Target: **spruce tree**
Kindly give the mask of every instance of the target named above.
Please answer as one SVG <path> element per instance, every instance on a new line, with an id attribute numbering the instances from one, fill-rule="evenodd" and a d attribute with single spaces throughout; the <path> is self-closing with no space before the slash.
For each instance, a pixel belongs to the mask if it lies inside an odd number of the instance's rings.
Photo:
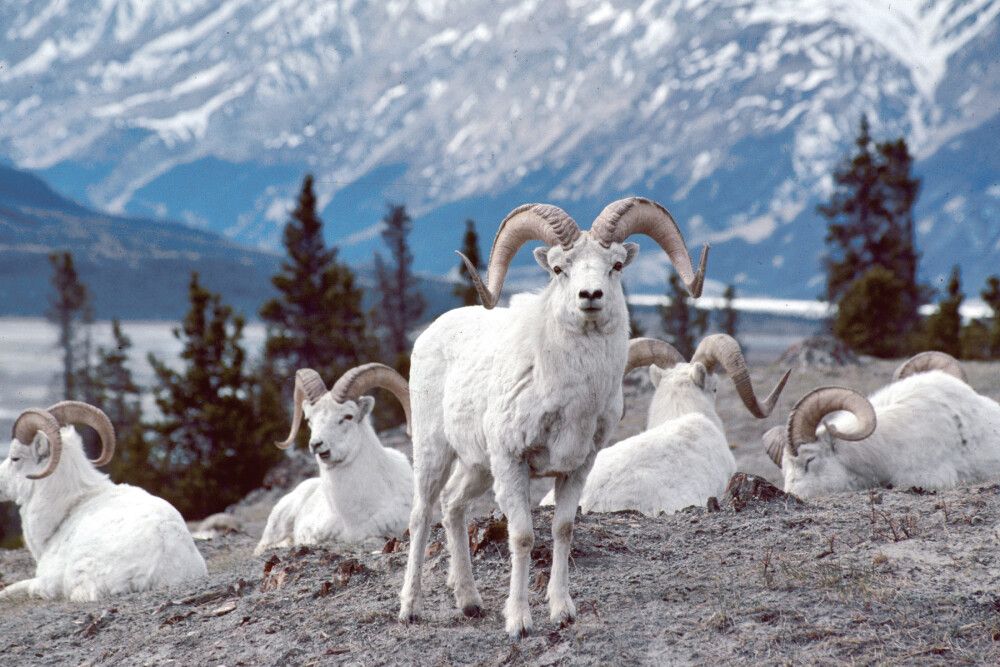
<path id="1" fill-rule="evenodd" d="M 420 320 L 426 307 L 425 299 L 419 291 L 417 281 L 412 269 L 413 257 L 408 245 L 408 236 L 412 228 L 412 221 L 403 205 L 389 205 L 387 214 L 383 219 L 382 237 L 389 249 L 391 261 L 388 265 L 379 253 L 374 254 L 380 300 L 377 307 L 378 322 L 384 331 L 384 348 L 390 362 L 404 377 L 408 376 L 410 347 L 409 332 Z"/>
<path id="2" fill-rule="evenodd" d="M 49 259 L 53 268 L 52 285 L 55 291 L 47 316 L 48 320 L 57 326 L 59 332 L 58 345 L 62 352 L 62 398 L 69 400 L 88 400 L 90 363 L 89 354 L 89 325 L 94 321 L 89 292 L 79 278 L 70 252 L 50 253 Z"/>
<path id="3" fill-rule="evenodd" d="M 623 281 L 623 294 L 628 312 L 629 320 L 630 338 L 637 338 L 645 335 L 645 331 L 643 327 L 635 316 L 634 310 L 629 301 L 628 293 Z"/>
<path id="4" fill-rule="evenodd" d="M 190 309 L 180 328 L 174 329 L 174 335 L 183 345 L 180 370 L 175 370 L 151 354 L 148 359 L 158 380 L 153 392 L 162 417 L 150 427 L 160 438 L 149 454 L 148 466 L 155 472 L 158 492 L 189 518 L 198 518 L 222 509 L 259 486 L 265 473 L 283 455 L 272 444 L 287 426 L 263 410 L 261 391 L 247 370 L 246 357 L 242 344 L 243 319 L 221 302 L 221 297 L 206 290 L 194 272 L 189 285 Z"/>
<path id="5" fill-rule="evenodd" d="M 456 284 L 453 291 L 463 306 L 473 306 L 479 303 L 478 293 L 467 268 L 464 262 L 459 261 L 458 265 L 461 282 Z M 471 262 L 477 271 L 481 270 L 482 263 L 477 234 L 474 221 L 470 219 L 465 222 L 466 227 L 463 237 L 461 251 Z"/>
<path id="6" fill-rule="evenodd" d="M 961 343 L 960 339 L 962 324 L 960 307 L 965 295 L 961 292 L 961 278 L 959 266 L 954 266 L 947 285 L 947 296 L 940 301 L 937 312 L 927 318 L 925 325 L 925 344 L 926 349 L 944 352 L 958 358 L 962 357 Z"/>
<path id="7" fill-rule="evenodd" d="M 672 272 L 669 280 L 668 295 L 670 302 L 660 308 L 661 320 L 662 327 L 668 341 L 687 359 L 691 358 L 701 337 L 703 336 L 708 325 L 708 311 L 696 307 L 688 303 L 688 293 L 675 272 Z"/>
<path id="8" fill-rule="evenodd" d="M 915 245 L 912 211 L 921 182 L 911 175 L 913 161 L 904 139 L 873 144 L 867 119 L 862 117 L 854 155 L 834 172 L 835 189 L 829 202 L 818 207 L 819 213 L 828 220 L 826 240 L 829 250 L 825 263 L 827 274 L 827 299 L 832 303 L 839 302 L 855 282 L 872 267 L 881 266 L 896 276 L 902 283 L 902 307 L 896 310 L 899 319 L 888 323 L 887 331 L 900 346 L 892 351 L 893 356 L 907 352 L 902 346 L 919 322 L 919 305 L 926 295 L 926 289 L 917 283 L 918 256 Z"/>
<path id="9" fill-rule="evenodd" d="M 265 303 L 259 314 L 267 326 L 265 359 L 278 377 L 292 377 L 298 368 L 314 368 L 329 385 L 351 367 L 371 361 L 377 354 L 377 343 L 368 330 L 367 321 L 362 305 L 362 289 L 356 284 L 354 274 L 346 264 L 337 260 L 337 248 L 326 248 L 323 236 L 323 223 L 317 212 L 312 175 L 307 175 L 304 179 L 295 210 L 285 227 L 283 240 L 287 255 L 278 273 L 271 279 L 280 296 Z"/>
<path id="10" fill-rule="evenodd" d="M 909 348 L 909 342 L 898 340 L 896 324 L 903 315 L 904 305 L 902 300 L 907 286 L 889 270 L 881 266 L 874 266 L 852 283 L 840 301 L 832 325 L 833 334 L 857 352 L 878 357 L 891 357 L 899 355 L 900 349 Z"/>
<path id="11" fill-rule="evenodd" d="M 992 316 L 989 331 L 989 357 L 993 359 L 1000 359 L 1000 276 L 992 275 L 987 278 L 987 284 L 985 289 L 981 293 L 981 297 L 984 301 L 992 310 Z"/>
<path id="12" fill-rule="evenodd" d="M 718 314 L 717 326 L 720 331 L 734 338 L 738 338 L 739 317 L 739 313 L 734 306 L 734 301 L 736 293 L 734 285 L 729 284 L 726 288 L 723 294 L 724 303 Z"/>

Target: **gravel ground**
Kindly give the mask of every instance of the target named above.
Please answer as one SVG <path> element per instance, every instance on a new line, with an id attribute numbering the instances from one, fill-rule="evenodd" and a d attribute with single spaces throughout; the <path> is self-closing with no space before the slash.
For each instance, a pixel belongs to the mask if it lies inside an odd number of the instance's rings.
<path id="1" fill-rule="evenodd" d="M 249 532 L 198 543 L 209 564 L 210 578 L 173 590 L 125 596 L 99 603 L 27 602 L 1 605 L 0 648 L 4 665 L 63 664 L 155 665 L 456 664 L 710 664 L 763 663 L 997 664 L 1000 660 L 1000 484 L 935 493 L 907 490 L 854 493 L 801 504 L 788 498 L 751 502 L 739 511 L 723 499 L 721 513 L 698 508 L 655 519 L 624 513 L 579 517 L 573 555 L 570 585 L 580 613 L 576 623 L 563 629 L 548 622 L 543 592 L 550 559 L 549 509 L 537 508 L 532 603 L 536 629 L 530 638 L 513 644 L 504 633 L 500 614 L 509 575 L 503 521 L 481 518 L 470 532 L 477 549 L 473 565 L 488 612 L 482 619 L 466 619 L 454 610 L 445 582 L 447 565 L 441 528 L 434 528 L 425 575 L 425 621 L 405 627 L 395 621 L 407 543 L 284 550 L 270 558 L 251 556 L 267 508 L 279 491 L 260 492 L 236 510 Z M 719 399 L 741 469 L 777 478 L 777 470 L 760 450 L 759 435 L 780 417 L 757 421 L 748 416 L 727 388 Z M 830 371 L 796 371 L 777 412 L 782 419 L 793 401 L 816 384 L 837 383 L 868 391 L 888 381 L 895 364 L 880 362 Z M 34 564 L 25 550 L 0 552 L 0 583 L 31 576 Z M 1000 399 L 1000 364 L 966 364 L 973 387 Z M 648 383 L 632 380 L 629 387 L 629 412 L 621 434 L 640 427 Z M 774 382 L 781 370 L 776 366 L 754 370 L 754 380 Z"/>

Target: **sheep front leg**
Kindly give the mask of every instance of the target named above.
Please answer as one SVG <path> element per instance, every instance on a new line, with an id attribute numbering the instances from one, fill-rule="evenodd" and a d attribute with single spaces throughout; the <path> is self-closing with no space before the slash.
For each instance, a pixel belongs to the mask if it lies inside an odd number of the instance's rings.
<path id="1" fill-rule="evenodd" d="M 568 580 L 568 562 L 574 528 L 576 512 L 590 465 L 585 465 L 568 475 L 556 479 L 554 493 L 556 505 L 552 522 L 552 533 L 553 543 L 551 572 L 547 590 L 551 620 L 564 625 L 572 622 L 576 616 L 575 605 L 569 593 Z"/>
<path id="2" fill-rule="evenodd" d="M 529 488 L 530 478 L 529 469 L 526 463 L 515 461 L 503 455 L 491 457 L 491 469 L 494 479 L 494 492 L 499 508 L 507 518 L 511 568 L 510 588 L 505 610 L 506 630 L 513 639 L 527 636 L 533 627 L 528 598 L 528 582 L 531 553 L 534 541 Z"/>
<path id="3" fill-rule="evenodd" d="M 16 582 L 0 590 L 0 600 L 23 600 L 35 596 L 40 597 L 37 592 L 38 588 L 38 580 L 34 578 Z"/>

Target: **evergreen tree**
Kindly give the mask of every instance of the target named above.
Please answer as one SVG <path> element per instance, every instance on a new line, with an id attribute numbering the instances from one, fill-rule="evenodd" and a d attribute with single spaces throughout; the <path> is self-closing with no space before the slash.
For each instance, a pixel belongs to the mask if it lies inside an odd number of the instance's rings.
<path id="1" fill-rule="evenodd" d="M 925 349 L 941 351 L 960 359 L 962 351 L 960 338 L 962 325 L 961 316 L 959 310 L 965 295 L 961 292 L 961 280 L 959 267 L 955 265 L 950 276 L 947 287 L 947 296 L 939 303 L 937 312 L 927 318 L 925 325 Z"/>
<path id="2" fill-rule="evenodd" d="M 408 377 L 410 344 L 408 335 L 411 329 L 418 323 L 426 307 L 426 302 L 418 290 L 416 278 L 412 271 L 413 257 L 410 251 L 407 237 L 412 229 L 412 221 L 403 205 L 389 205 L 387 214 L 383 219 L 382 237 L 389 249 L 392 263 L 388 265 L 377 252 L 375 262 L 380 299 L 377 309 L 378 320 L 385 333 L 384 348 L 393 365 L 404 377 Z"/>
<path id="3" fill-rule="evenodd" d="M 672 272 L 669 280 L 668 293 L 670 303 L 660 308 L 662 327 L 668 341 L 687 359 L 691 358 L 701 337 L 703 336 L 708 325 L 708 311 L 693 306 L 688 303 L 688 293 L 675 272 Z"/>
<path id="4" fill-rule="evenodd" d="M 987 280 L 986 288 L 981 293 L 981 297 L 987 305 L 991 308 L 992 312 L 991 324 L 989 331 L 989 357 L 995 359 L 1000 359 L 1000 276 L 995 275 L 991 275 Z"/>
<path id="5" fill-rule="evenodd" d="M 841 299 L 834 317 L 832 329 L 835 336 L 860 353 L 881 357 L 897 357 L 910 348 L 909 341 L 899 338 L 895 324 L 903 315 L 904 305 L 902 300 L 907 286 L 889 270 L 881 266 L 874 266 L 851 284 L 848 290 Z"/>
<path id="6" fill-rule="evenodd" d="M 174 335 L 184 345 L 180 357 L 184 367 L 177 372 L 150 353 L 149 358 L 157 380 L 154 395 L 162 417 L 150 427 L 161 439 L 150 451 L 147 465 L 155 474 L 157 491 L 189 518 L 201 517 L 225 507 L 259 486 L 265 473 L 282 455 L 272 444 L 288 426 L 265 409 L 270 405 L 246 368 L 246 360 L 242 342 L 243 319 L 221 302 L 221 298 L 202 287 L 195 272 L 189 286 L 190 309 L 180 328 L 174 330 Z"/>
<path id="7" fill-rule="evenodd" d="M 730 284 L 726 288 L 723 294 L 724 303 L 718 314 L 717 326 L 721 332 L 738 339 L 739 314 L 734 305 L 734 301 L 736 294 L 734 285 Z"/>
<path id="8" fill-rule="evenodd" d="M 901 280 L 903 289 L 899 296 L 903 299 L 902 308 L 896 310 L 898 319 L 890 323 L 887 329 L 896 340 L 903 340 L 919 323 L 919 307 L 927 292 L 917 281 L 918 256 L 915 246 L 912 211 L 921 182 L 911 175 L 913 159 L 903 138 L 873 146 L 867 119 L 862 117 L 858 136 L 855 141 L 856 151 L 849 161 L 834 172 L 835 190 L 829 202 L 817 208 L 829 223 L 826 240 L 830 251 L 825 261 L 827 272 L 827 299 L 832 303 L 839 302 L 863 274 L 874 266 L 884 267 Z"/>
<path id="9" fill-rule="evenodd" d="M 277 377 L 292 377 L 298 368 L 314 368 L 328 384 L 334 382 L 343 372 L 356 365 L 370 361 L 377 355 L 377 343 L 368 331 L 366 318 L 362 306 L 362 290 L 355 282 L 355 276 L 347 265 L 337 260 L 337 248 L 326 248 L 323 237 L 323 223 L 317 214 L 312 175 L 307 175 L 304 179 L 297 206 L 285 228 L 283 240 L 287 253 L 279 272 L 271 279 L 280 296 L 265 303 L 259 312 L 268 329 L 265 345 L 265 359 Z"/>
<path id="10" fill-rule="evenodd" d="M 71 254 L 67 252 L 50 254 L 49 259 L 54 271 L 52 279 L 55 295 L 51 300 L 47 318 L 58 327 L 59 335 L 58 344 L 63 356 L 62 371 L 63 397 L 68 400 L 86 400 L 89 387 L 90 362 L 89 355 L 90 340 L 88 328 L 93 321 L 93 313 L 87 288 L 80 280 Z"/>
<path id="11" fill-rule="evenodd" d="M 466 266 L 464 262 L 460 261 L 458 263 L 461 282 L 455 285 L 453 291 L 463 306 L 470 306 L 479 304 L 478 293 Z M 466 221 L 466 228 L 463 236 L 461 253 L 466 256 L 477 270 L 481 270 L 482 263 L 477 234 L 474 221 L 470 219 Z"/>

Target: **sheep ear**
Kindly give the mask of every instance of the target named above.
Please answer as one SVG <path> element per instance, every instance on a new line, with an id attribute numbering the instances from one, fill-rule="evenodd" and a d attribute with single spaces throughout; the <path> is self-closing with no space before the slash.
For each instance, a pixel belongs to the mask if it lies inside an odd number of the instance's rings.
<path id="1" fill-rule="evenodd" d="M 690 374 L 691 378 L 695 385 L 701 389 L 705 389 L 708 373 L 706 367 L 700 362 L 695 362 L 691 364 Z"/>
<path id="2" fill-rule="evenodd" d="M 371 412 L 375 403 L 375 399 L 370 396 L 361 396 L 357 401 L 359 409 L 358 418 L 358 422 L 363 421 Z"/>
<path id="3" fill-rule="evenodd" d="M 548 272 L 552 272 L 551 271 L 547 256 L 549 248 L 545 247 L 538 247 L 532 252 L 536 261 L 542 268 Z"/>
<path id="4" fill-rule="evenodd" d="M 623 263 L 623 266 L 628 266 L 637 256 L 639 252 L 639 244 L 632 242 L 627 242 L 623 244 L 626 251 L 626 258 Z"/>
<path id="5" fill-rule="evenodd" d="M 31 444 L 31 447 L 36 463 L 40 463 L 45 460 L 48 459 L 51 453 L 51 446 L 47 437 L 40 431 L 39 431 L 34 438 Z"/>
<path id="6" fill-rule="evenodd" d="M 652 383 L 654 387 L 658 387 L 662 379 L 663 375 L 665 371 L 654 363 L 649 366 L 649 376 Z"/>

